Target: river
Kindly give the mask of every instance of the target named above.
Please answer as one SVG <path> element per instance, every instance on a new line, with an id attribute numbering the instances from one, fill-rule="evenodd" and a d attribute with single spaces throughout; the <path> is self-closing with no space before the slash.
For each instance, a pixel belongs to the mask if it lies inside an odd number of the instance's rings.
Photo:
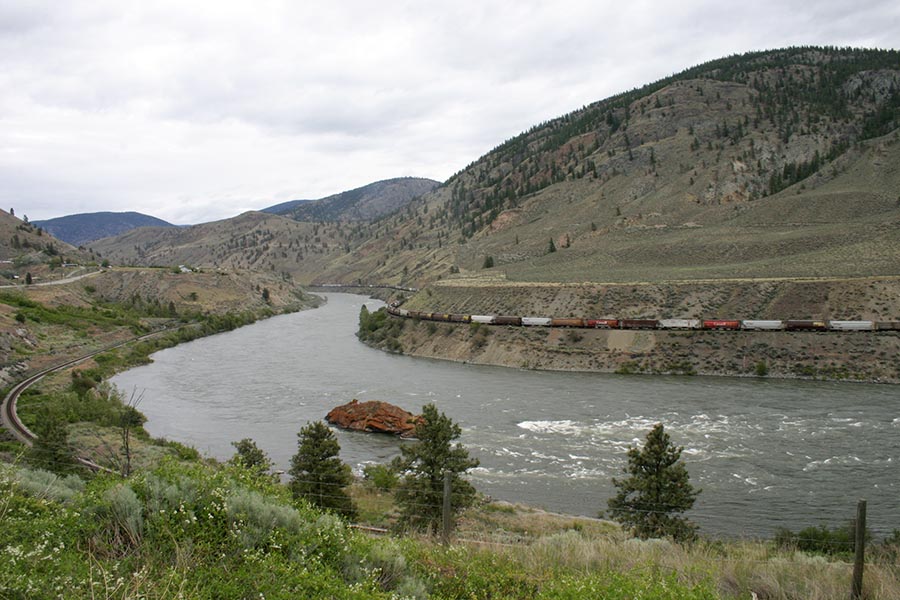
<path id="1" fill-rule="evenodd" d="M 477 489 L 491 496 L 573 514 L 596 516 L 614 491 L 610 478 L 621 475 L 629 445 L 640 444 L 652 425 L 662 421 L 675 443 L 682 445 L 693 485 L 703 490 L 690 516 L 708 534 L 731 537 L 771 535 L 777 527 L 838 526 L 853 518 L 858 498 L 868 499 L 868 526 L 881 536 L 900 526 L 900 387 L 884 385 L 735 378 L 688 377 L 541 372 L 471 365 L 389 354 L 364 346 L 355 337 L 359 308 L 365 302 L 372 310 L 383 303 L 354 294 L 327 294 L 328 303 L 318 309 L 275 317 L 235 331 L 204 338 L 153 354 L 153 363 L 116 375 L 112 381 L 126 394 L 142 394 L 140 409 L 147 416 L 149 433 L 193 445 L 204 453 L 223 460 L 234 454 L 231 442 L 250 436 L 285 471 L 296 448 L 296 434 L 308 421 L 322 419 L 331 408 L 351 400 L 384 400 L 418 413 L 424 403 L 434 403 L 464 429 L 461 440 L 482 463 L 470 476 Z M 358 470 L 366 463 L 390 460 L 404 442 L 387 436 L 338 431 L 342 459 Z"/>

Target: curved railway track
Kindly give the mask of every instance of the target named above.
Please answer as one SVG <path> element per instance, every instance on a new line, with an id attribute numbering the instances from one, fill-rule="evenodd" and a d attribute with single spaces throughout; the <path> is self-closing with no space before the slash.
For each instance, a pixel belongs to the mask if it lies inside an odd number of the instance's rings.
<path id="1" fill-rule="evenodd" d="M 136 342 L 144 340 L 169 331 L 168 327 L 160 330 L 125 340 L 91 352 L 81 356 L 44 369 L 33 374 L 13 386 L 4 398 L 0 410 L 0 420 L 3 426 L 19 441 L 28 446 L 32 446 L 37 436 L 22 423 L 17 414 L 16 407 L 18 399 L 23 392 L 49 374 L 71 367 L 87 360 L 98 354 Z M 106 470 L 87 458 L 77 457 L 79 463 L 93 470 Z"/>

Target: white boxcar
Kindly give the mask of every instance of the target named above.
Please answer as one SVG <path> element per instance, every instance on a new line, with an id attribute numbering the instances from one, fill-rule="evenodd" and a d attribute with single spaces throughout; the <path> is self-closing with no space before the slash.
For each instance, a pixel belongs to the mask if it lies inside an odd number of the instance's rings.
<path id="1" fill-rule="evenodd" d="M 408 317 L 408 312 L 410 312 L 406 309 L 399 308 L 398 310 L 397 308 L 397 314 L 402 317 Z"/>
<path id="2" fill-rule="evenodd" d="M 741 320 L 742 329 L 749 330 L 780 330 L 784 328 L 783 321 L 779 320 Z"/>
<path id="3" fill-rule="evenodd" d="M 659 322 L 659 327 L 665 329 L 698 329 L 701 327 L 701 323 L 699 319 L 661 319 Z"/>
<path id="4" fill-rule="evenodd" d="M 875 326 L 874 321 L 864 320 L 855 321 L 839 320 L 832 320 L 828 322 L 829 329 L 833 330 L 848 331 L 869 331 L 874 330 Z"/>
<path id="5" fill-rule="evenodd" d="M 549 326 L 551 323 L 551 318 L 533 317 L 522 317 L 522 326 Z"/>
<path id="6" fill-rule="evenodd" d="M 492 324 L 495 316 L 481 315 L 471 315 L 471 322 L 475 323 L 488 324 Z"/>

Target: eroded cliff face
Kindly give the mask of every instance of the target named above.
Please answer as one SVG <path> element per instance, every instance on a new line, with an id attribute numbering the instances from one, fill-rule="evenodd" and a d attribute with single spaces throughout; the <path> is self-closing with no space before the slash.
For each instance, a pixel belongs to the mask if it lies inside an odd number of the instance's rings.
<path id="1" fill-rule="evenodd" d="M 386 402 L 378 401 L 359 402 L 356 398 L 349 403 L 334 408 L 326 415 L 325 420 L 329 423 L 342 428 L 358 431 L 382 433 L 397 435 L 401 437 L 413 437 L 417 423 L 421 421 L 421 417 Z"/>

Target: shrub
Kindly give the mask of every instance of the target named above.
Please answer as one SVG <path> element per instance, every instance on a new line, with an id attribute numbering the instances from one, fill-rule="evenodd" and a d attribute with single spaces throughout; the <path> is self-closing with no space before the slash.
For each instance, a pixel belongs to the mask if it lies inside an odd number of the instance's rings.
<path id="1" fill-rule="evenodd" d="M 399 481 L 399 477 L 396 471 L 388 465 L 380 464 L 370 464 L 363 468 L 364 479 L 377 489 L 381 491 L 390 491 L 396 488 Z"/>
<path id="2" fill-rule="evenodd" d="M 84 490 L 85 486 L 84 481 L 75 475 L 60 476 L 51 472 L 40 469 L 30 469 L 22 467 L 12 472 L 13 477 L 20 490 L 32 497 L 48 499 L 59 502 L 67 502 L 73 499 L 76 495 Z M 10 467 L 4 467 L 5 471 Z"/>

